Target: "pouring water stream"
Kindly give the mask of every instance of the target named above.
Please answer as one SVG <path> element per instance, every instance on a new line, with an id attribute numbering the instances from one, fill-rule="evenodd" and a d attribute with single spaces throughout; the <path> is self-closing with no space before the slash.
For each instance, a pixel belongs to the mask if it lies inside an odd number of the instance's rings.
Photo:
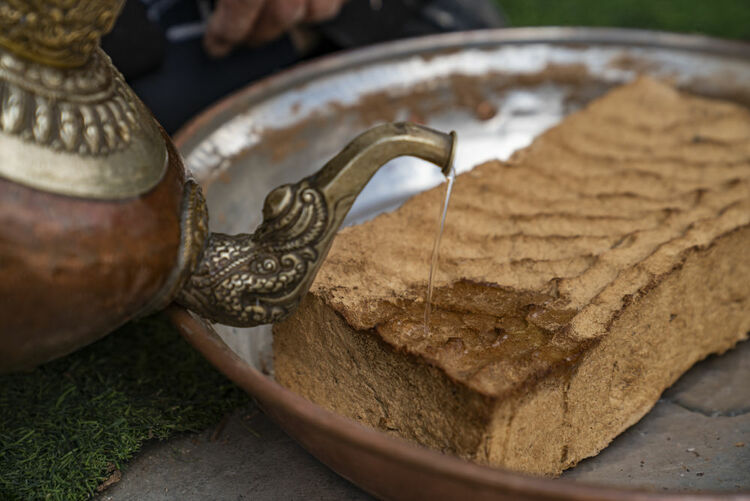
<path id="1" fill-rule="evenodd" d="M 429 327 L 431 311 L 431 305 L 433 293 L 433 281 L 435 280 L 438 267 L 439 255 L 439 247 L 444 228 L 449 202 L 451 195 L 453 186 L 456 176 L 455 166 L 452 165 L 449 174 L 445 176 L 447 181 L 445 192 L 444 202 L 440 213 L 439 224 L 433 246 L 428 282 L 427 295 L 426 293 L 424 316 L 424 330 L 425 336 L 429 336 Z"/>

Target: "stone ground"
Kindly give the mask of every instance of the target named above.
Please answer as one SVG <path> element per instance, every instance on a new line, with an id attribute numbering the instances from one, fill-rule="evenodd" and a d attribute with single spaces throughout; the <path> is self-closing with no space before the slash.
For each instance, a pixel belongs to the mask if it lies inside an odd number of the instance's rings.
<path id="1" fill-rule="evenodd" d="M 659 490 L 693 490 L 750 491 L 750 340 L 727 354 L 701 362 L 669 389 L 647 416 L 620 436 L 598 456 L 584 461 L 563 476 L 577 481 L 646 487 Z M 122 480 L 104 492 L 99 498 L 106 501 L 197 500 L 264 500 L 268 499 L 365 500 L 371 497 L 328 469 L 300 447 L 254 406 L 228 415 L 219 425 L 199 434 L 183 436 L 147 447 L 123 472 Z"/>

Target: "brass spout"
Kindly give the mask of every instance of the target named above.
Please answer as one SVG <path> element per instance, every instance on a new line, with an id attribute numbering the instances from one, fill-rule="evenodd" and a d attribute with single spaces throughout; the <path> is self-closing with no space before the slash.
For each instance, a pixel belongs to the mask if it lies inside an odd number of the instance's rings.
<path id="1" fill-rule="evenodd" d="M 292 313 L 312 283 L 333 241 L 334 237 L 355 199 L 378 169 L 393 158 L 406 155 L 415 156 L 435 164 L 446 174 L 450 170 L 455 147 L 455 133 L 446 134 L 410 123 L 393 123 L 375 127 L 357 137 L 319 171 L 295 184 L 279 186 L 266 197 L 263 210 L 263 221 L 253 234 L 227 235 L 215 232 L 210 235 L 200 261 L 177 298 L 177 302 L 211 321 L 233 326 L 247 327 L 280 321 Z"/>

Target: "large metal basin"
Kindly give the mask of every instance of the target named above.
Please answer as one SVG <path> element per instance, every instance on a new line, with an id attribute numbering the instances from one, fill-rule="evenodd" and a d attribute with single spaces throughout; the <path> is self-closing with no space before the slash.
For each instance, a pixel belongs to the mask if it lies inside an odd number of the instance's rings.
<path id="1" fill-rule="evenodd" d="M 457 169 L 461 172 L 486 159 L 506 157 L 565 116 L 615 86 L 643 74 L 667 78 L 690 92 L 750 103 L 750 46 L 700 37 L 625 30 L 542 28 L 459 33 L 404 41 L 336 55 L 300 66 L 253 85 L 221 101 L 195 119 L 175 137 L 189 167 L 205 188 L 214 231 L 248 232 L 258 224 L 264 195 L 277 185 L 296 180 L 316 170 L 355 135 L 378 122 L 408 119 L 420 121 L 436 128 L 458 131 Z M 750 498 L 750 419 L 741 408 L 724 416 L 735 420 L 721 447 L 715 440 L 717 421 L 689 418 L 663 407 L 697 384 L 703 392 L 729 384 L 731 397 L 750 406 L 749 372 L 750 350 L 743 346 L 729 363 L 720 358 L 694 370 L 687 382 L 656 407 L 664 414 L 644 424 L 649 440 L 622 437 L 598 457 L 583 463 L 558 479 L 538 478 L 473 464 L 401 441 L 330 412 L 280 386 L 272 379 L 271 328 L 239 329 L 207 324 L 181 309 L 171 309 L 172 318 L 188 340 L 229 377 L 257 398 L 263 409 L 295 439 L 335 471 L 377 496 L 390 499 L 593 499 Z M 380 171 L 359 198 L 348 221 L 356 222 L 395 207 L 411 195 L 442 182 L 439 173 L 432 167 L 416 168 L 414 159 L 399 159 Z M 720 479 L 685 474 L 697 450 L 679 445 L 673 457 L 655 448 L 662 430 L 715 448 L 713 471 Z M 649 459 L 647 471 L 627 470 L 627 459 L 639 454 Z M 736 447 L 735 436 L 747 437 L 748 448 Z"/>

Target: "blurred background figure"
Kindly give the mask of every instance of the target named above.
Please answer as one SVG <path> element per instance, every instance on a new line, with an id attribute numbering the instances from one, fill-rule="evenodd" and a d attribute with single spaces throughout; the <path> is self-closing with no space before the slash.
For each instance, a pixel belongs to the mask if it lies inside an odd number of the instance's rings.
<path id="1" fill-rule="evenodd" d="M 103 47 L 140 97 L 153 112 L 168 132 L 173 133 L 190 118 L 215 101 L 253 81 L 306 59 L 343 49 L 408 37 L 445 32 L 500 27 L 506 22 L 493 0 L 128 0 L 114 29 L 103 41 Z"/>

